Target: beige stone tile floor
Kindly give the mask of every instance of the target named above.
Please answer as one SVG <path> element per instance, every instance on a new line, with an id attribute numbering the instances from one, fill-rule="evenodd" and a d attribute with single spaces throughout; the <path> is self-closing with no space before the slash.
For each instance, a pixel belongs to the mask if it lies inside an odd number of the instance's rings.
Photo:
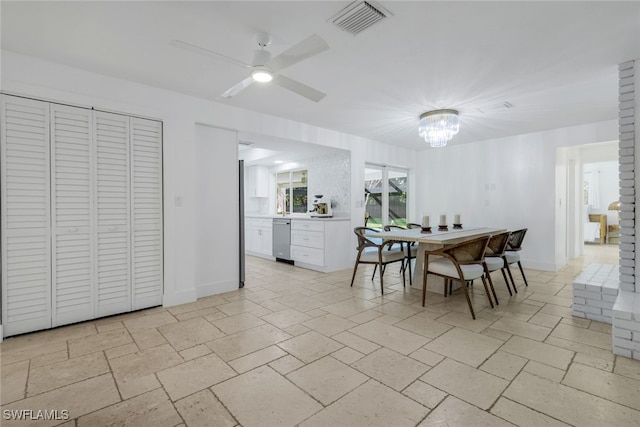
<path id="1" fill-rule="evenodd" d="M 478 319 L 473 321 L 461 292 L 447 298 L 430 292 L 423 309 L 420 286 L 403 287 L 397 268 L 389 267 L 385 275 L 385 294 L 380 293 L 378 278 L 370 280 L 372 269 L 361 266 L 353 288 L 348 287 L 352 270 L 323 274 L 248 256 L 246 288 L 175 307 L 151 309 L 9 338 L 0 345 L 2 410 L 68 410 L 70 419 L 32 422 L 0 420 L 0 425 L 129 426 L 386 426 L 640 426 L 640 362 L 612 355 L 610 325 L 572 317 L 570 308 L 571 282 L 587 262 L 617 262 L 617 246 L 589 246 L 584 256 L 555 273 L 526 270 L 530 286 L 526 288 L 516 270 L 519 293 L 510 298 L 499 274 L 493 276 L 501 304 L 492 310 L 480 286 L 471 288 Z"/>

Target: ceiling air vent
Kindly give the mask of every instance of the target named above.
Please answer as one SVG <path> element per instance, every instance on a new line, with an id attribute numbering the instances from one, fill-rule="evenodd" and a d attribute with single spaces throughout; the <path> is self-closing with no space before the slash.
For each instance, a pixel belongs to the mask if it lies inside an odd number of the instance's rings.
<path id="1" fill-rule="evenodd" d="M 377 5 L 372 2 L 364 1 L 354 1 L 330 19 L 331 22 L 342 30 L 347 32 L 355 36 L 376 23 L 391 15 L 388 11 Z"/>

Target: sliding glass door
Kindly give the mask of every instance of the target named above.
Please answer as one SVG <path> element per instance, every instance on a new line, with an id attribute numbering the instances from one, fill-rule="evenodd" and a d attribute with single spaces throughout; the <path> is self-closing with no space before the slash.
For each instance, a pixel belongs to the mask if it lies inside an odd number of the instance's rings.
<path id="1" fill-rule="evenodd" d="M 408 172 L 406 169 L 395 168 L 379 165 L 365 164 L 365 171 L 364 188 L 365 196 L 365 225 L 372 228 L 381 228 L 385 225 L 389 224 L 402 226 L 406 226 L 407 220 L 407 206 Z"/>
<path id="2" fill-rule="evenodd" d="M 407 219 L 407 190 L 408 174 L 407 170 L 387 168 L 387 181 L 388 185 L 387 189 L 388 195 L 388 200 L 387 223 L 390 224 L 406 227 Z"/>

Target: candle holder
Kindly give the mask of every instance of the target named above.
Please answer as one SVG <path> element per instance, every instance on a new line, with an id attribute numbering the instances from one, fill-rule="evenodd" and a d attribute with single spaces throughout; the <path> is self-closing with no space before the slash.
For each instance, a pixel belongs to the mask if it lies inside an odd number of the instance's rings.
<path id="1" fill-rule="evenodd" d="M 463 229 L 462 224 L 453 224 L 453 229 L 462 229 L 462 227 Z"/>
<path id="2" fill-rule="evenodd" d="M 431 227 L 421 227 L 421 232 L 424 233 L 431 233 Z"/>
<path id="3" fill-rule="evenodd" d="M 448 231 L 448 226 L 446 225 L 439 225 L 438 227 L 438 231 Z"/>

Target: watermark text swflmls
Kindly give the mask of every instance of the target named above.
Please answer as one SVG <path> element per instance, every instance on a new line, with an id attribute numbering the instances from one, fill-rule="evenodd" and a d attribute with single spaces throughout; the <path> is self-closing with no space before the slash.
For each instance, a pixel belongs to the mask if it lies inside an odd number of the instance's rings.
<path id="1" fill-rule="evenodd" d="M 3 412 L 3 420 L 28 420 L 32 421 L 43 420 L 52 420 L 61 421 L 70 420 L 69 411 L 65 409 L 61 410 L 42 410 L 20 409 L 13 410 L 5 409 Z"/>

